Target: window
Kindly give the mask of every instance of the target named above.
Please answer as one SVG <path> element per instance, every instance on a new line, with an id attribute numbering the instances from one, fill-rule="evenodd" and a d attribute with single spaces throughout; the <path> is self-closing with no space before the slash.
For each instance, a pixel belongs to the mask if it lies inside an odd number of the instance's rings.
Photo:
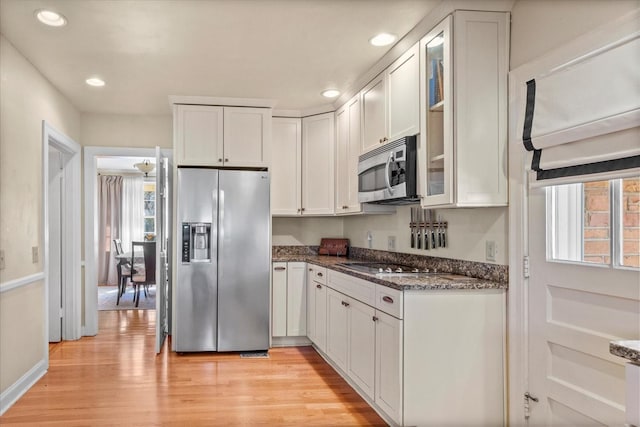
<path id="1" fill-rule="evenodd" d="M 565 261 L 633 268 L 640 268 L 640 177 L 613 180 L 553 186 L 547 188 L 548 258 L 552 260 Z"/>
<path id="2" fill-rule="evenodd" d="M 155 222 L 156 205 L 155 194 L 155 181 L 153 182 L 145 182 L 143 187 L 144 191 L 144 235 L 145 241 L 154 241 L 156 233 Z"/>

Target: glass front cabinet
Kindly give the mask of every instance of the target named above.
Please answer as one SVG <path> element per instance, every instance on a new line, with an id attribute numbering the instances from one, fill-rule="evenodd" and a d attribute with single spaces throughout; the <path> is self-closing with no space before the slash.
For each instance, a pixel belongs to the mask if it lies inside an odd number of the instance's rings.
<path id="1" fill-rule="evenodd" d="M 423 207 L 450 206 L 470 207 L 479 206 L 503 206 L 507 204 L 507 90 L 509 13 L 457 11 L 446 18 L 420 41 L 421 92 L 420 96 L 421 128 L 419 151 L 419 188 Z"/>

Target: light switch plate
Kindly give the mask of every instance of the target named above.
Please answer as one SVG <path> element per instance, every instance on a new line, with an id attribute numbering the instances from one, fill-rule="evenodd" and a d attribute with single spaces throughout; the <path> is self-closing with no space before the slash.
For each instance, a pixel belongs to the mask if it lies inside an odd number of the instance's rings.
<path id="1" fill-rule="evenodd" d="M 394 236 L 388 236 L 388 250 L 391 251 L 395 251 L 396 249 L 396 237 Z"/>

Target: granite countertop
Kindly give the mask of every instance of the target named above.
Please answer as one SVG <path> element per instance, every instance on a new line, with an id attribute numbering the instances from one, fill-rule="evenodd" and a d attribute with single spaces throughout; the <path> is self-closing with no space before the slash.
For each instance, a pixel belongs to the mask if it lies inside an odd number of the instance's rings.
<path id="1" fill-rule="evenodd" d="M 381 278 L 376 275 L 352 270 L 344 267 L 338 264 L 349 262 L 365 262 L 366 260 L 332 256 L 323 256 L 304 254 L 279 254 L 272 257 L 272 262 L 308 262 L 312 264 L 320 266 L 398 290 L 408 291 L 412 290 L 475 289 L 507 289 L 508 284 L 456 274 L 444 273 L 435 276 L 419 277 L 410 276 L 398 277 L 389 277 Z"/>
<path id="2" fill-rule="evenodd" d="M 610 341 L 610 353 L 617 356 L 624 358 L 632 362 L 636 363 L 640 363 L 640 340 L 623 340 L 619 341 Z"/>

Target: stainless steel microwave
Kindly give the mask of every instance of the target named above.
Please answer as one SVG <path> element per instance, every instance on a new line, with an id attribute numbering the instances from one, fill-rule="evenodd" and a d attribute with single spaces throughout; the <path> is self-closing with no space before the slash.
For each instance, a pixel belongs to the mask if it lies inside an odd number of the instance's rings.
<path id="1" fill-rule="evenodd" d="M 416 135 L 402 138 L 359 156 L 358 169 L 358 197 L 360 203 L 395 204 L 399 205 L 417 203 L 419 199 L 417 192 L 417 170 Z"/>

